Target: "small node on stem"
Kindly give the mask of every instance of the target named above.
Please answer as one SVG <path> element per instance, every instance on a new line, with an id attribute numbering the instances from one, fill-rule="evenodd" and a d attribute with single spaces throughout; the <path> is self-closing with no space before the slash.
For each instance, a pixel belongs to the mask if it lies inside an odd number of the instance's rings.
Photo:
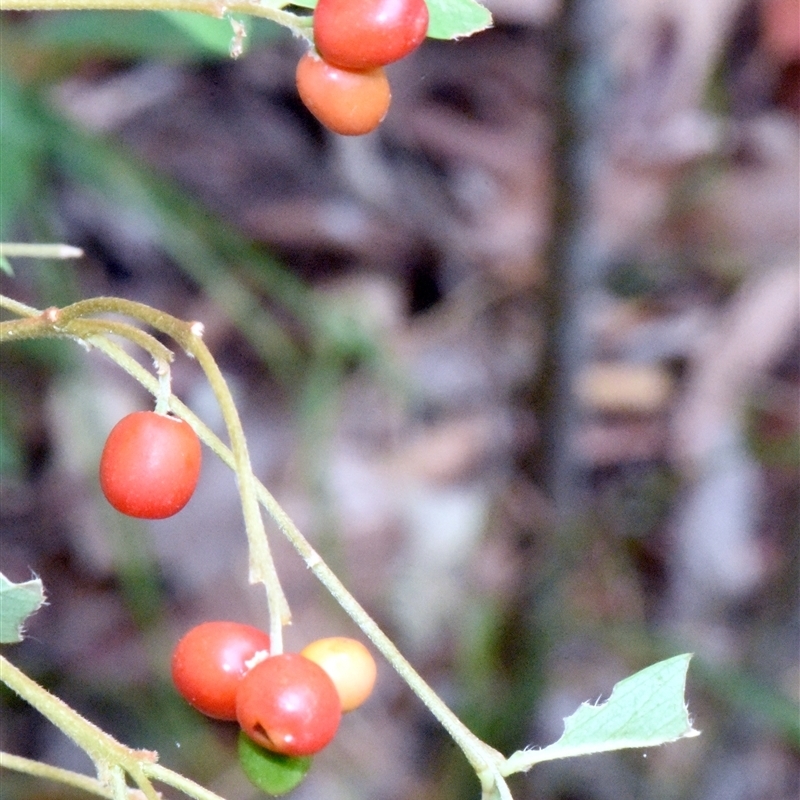
<path id="1" fill-rule="evenodd" d="M 322 560 L 318 553 L 314 552 L 306 558 L 306 565 L 308 569 L 313 569 L 320 564 Z"/>
<path id="2" fill-rule="evenodd" d="M 60 309 L 56 307 L 49 307 L 43 311 L 41 316 L 44 320 L 50 324 L 55 325 L 59 321 L 61 314 Z"/>
<path id="3" fill-rule="evenodd" d="M 154 362 L 158 378 L 159 388 L 156 397 L 156 403 L 155 412 L 161 414 L 167 414 L 170 407 L 170 399 L 172 395 L 171 388 L 171 372 L 170 365 L 161 359 L 156 359 Z"/>
<path id="4" fill-rule="evenodd" d="M 202 322 L 198 321 L 195 321 L 190 324 L 189 330 L 192 335 L 198 338 L 202 338 L 204 333 L 204 326 Z"/>
<path id="5" fill-rule="evenodd" d="M 154 366 L 158 375 L 161 376 L 168 376 L 170 372 L 170 365 L 165 361 L 161 359 L 157 358 L 154 361 Z"/>

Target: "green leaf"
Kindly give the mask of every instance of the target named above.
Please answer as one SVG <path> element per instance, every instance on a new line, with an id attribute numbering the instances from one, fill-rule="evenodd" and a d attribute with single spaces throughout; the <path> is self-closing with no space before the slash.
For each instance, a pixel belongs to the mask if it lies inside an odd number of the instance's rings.
<path id="1" fill-rule="evenodd" d="M 655 664 L 618 683 L 614 688 L 608 701 L 600 705 L 583 704 L 573 715 L 565 719 L 565 732 L 557 742 L 541 750 L 523 750 L 510 755 L 503 772 L 507 775 L 530 769 L 534 764 L 549 760 L 628 748 L 651 747 L 699 734 L 691 725 L 684 697 L 686 677 L 691 654 L 683 654 Z"/>
<path id="2" fill-rule="evenodd" d="M 27 618 L 40 608 L 45 599 L 43 587 L 40 579 L 34 579 L 23 583 L 15 584 L 9 580 L 0 572 L 0 643 L 13 643 L 22 641 L 23 637 L 22 629 Z"/>
<path id="3" fill-rule="evenodd" d="M 454 39 L 468 36 L 490 27 L 492 23 L 492 17 L 490 11 L 474 0 L 426 0 L 428 6 L 430 18 L 428 37 L 440 39 Z M 292 5 L 312 9 L 316 7 L 317 0 L 292 0 Z"/>
<path id="4" fill-rule="evenodd" d="M 244 773 L 254 786 L 272 796 L 279 796 L 288 793 L 300 784 L 311 766 L 312 760 L 311 756 L 295 757 L 278 754 L 261 747 L 250 739 L 244 732 L 239 731 L 237 746 L 238 757 Z"/>
<path id="5" fill-rule="evenodd" d="M 483 6 L 473 0 L 427 0 L 430 17 L 428 36 L 439 39 L 454 39 L 468 36 L 490 27 L 493 23 L 491 13 Z"/>
<path id="6" fill-rule="evenodd" d="M 8 259 L 4 256 L 0 256 L 0 271 L 1 271 L 10 276 L 14 275 L 13 269 Z"/>

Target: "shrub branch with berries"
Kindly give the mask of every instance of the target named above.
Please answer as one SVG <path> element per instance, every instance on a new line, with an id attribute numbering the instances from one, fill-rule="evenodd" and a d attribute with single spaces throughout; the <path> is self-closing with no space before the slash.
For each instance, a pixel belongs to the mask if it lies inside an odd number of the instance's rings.
<path id="1" fill-rule="evenodd" d="M 251 470 L 247 446 L 233 398 L 212 355 L 202 340 L 203 324 L 183 321 L 141 303 L 115 298 L 84 300 L 62 308 L 36 309 L 1 296 L 0 343 L 41 338 L 71 339 L 111 359 L 154 395 L 154 406 L 122 418 L 108 437 L 98 467 L 99 484 L 108 502 L 121 514 L 157 521 L 180 512 L 191 500 L 201 469 L 203 444 L 236 473 L 249 549 L 249 581 L 265 586 L 269 631 L 227 620 L 208 621 L 185 633 L 175 647 L 171 664 L 174 686 L 187 702 L 207 716 L 239 725 L 238 754 L 243 771 L 254 785 L 269 795 L 282 795 L 297 786 L 311 766 L 313 755 L 333 742 L 342 715 L 359 707 L 370 696 L 378 670 L 365 643 L 339 635 L 311 642 L 299 653 L 284 653 L 282 632 L 291 615 L 270 551 L 261 508 L 268 514 L 322 584 L 447 731 L 476 772 L 484 800 L 512 800 L 505 778 L 543 761 L 625 748 L 653 746 L 695 735 L 685 704 L 684 689 L 690 655 L 677 655 L 619 682 L 604 705 L 585 704 L 566 720 L 563 737 L 544 749 L 520 749 L 508 758 L 474 735 L 435 693 L 334 574 Z M 225 12 L 234 24 L 233 49 L 241 49 L 240 13 L 268 17 L 308 40 L 309 48 L 297 65 L 297 88 L 304 103 L 325 126 L 338 133 L 355 136 L 375 129 L 390 108 L 390 90 L 384 67 L 414 51 L 427 36 L 458 39 L 489 26 L 490 13 L 471 0 L 313 0 L 226 3 Z M 1 752 L 0 767 L 24 772 L 115 800 L 158 799 L 154 783 L 165 783 L 198 800 L 221 800 L 217 794 L 158 764 L 158 753 L 127 748 L 25 675 L 0 655 L 0 679 L 73 740 L 93 761 L 97 774 L 91 777 Z M 155 336 L 166 336 L 201 366 L 217 399 L 227 430 L 228 445 L 172 393 L 170 375 L 174 353 Z M 16 585 L 0 574 L 0 644 L 20 642 L 25 620 L 44 603 L 44 588 L 39 578 Z M 221 15 L 219 3 L 189 0 L 0 0 L 0 9 L 143 8 Z M 65 245 L 0 245 L 0 257 L 76 257 L 81 253 Z M 155 367 L 148 371 L 116 341 L 121 338 L 148 353 Z M 297 13 L 297 7 L 314 8 L 313 15 Z"/>
<path id="2" fill-rule="evenodd" d="M 250 549 L 250 582 L 265 585 L 270 619 L 270 632 L 233 621 L 208 621 L 185 633 L 174 649 L 171 666 L 175 689 L 194 707 L 210 717 L 239 724 L 238 756 L 243 770 L 253 784 L 271 796 L 284 794 L 300 783 L 311 765 L 312 756 L 333 741 L 342 715 L 355 709 L 369 697 L 376 678 L 376 666 L 368 647 L 355 639 L 335 636 L 311 642 L 299 653 L 283 653 L 282 630 L 290 614 L 271 556 L 259 505 L 265 509 L 317 577 L 449 733 L 477 773 L 484 800 L 511 800 L 506 778 L 542 761 L 624 748 L 652 746 L 695 735 L 684 702 L 684 689 L 690 655 L 679 655 L 654 665 L 617 684 L 604 705 L 584 705 L 565 721 L 565 734 L 548 748 L 519 750 L 507 758 L 474 735 L 447 707 L 340 582 L 253 473 L 238 415 L 226 383 L 202 338 L 202 324 L 183 321 L 139 303 L 117 298 L 99 298 L 41 311 L 0 296 L 0 308 L 13 318 L 0 322 L 0 343 L 51 337 L 74 340 L 110 358 L 154 395 L 154 408 L 125 416 L 109 434 L 98 468 L 100 485 L 108 501 L 122 514 L 157 520 L 179 512 L 191 499 L 201 467 L 201 441 L 236 472 Z M 159 765 L 157 753 L 127 748 L 32 680 L 0 655 L 0 679 L 58 727 L 89 755 L 98 770 L 96 779 L 7 753 L 0 754 L 0 766 L 73 786 L 112 800 L 130 800 L 129 779 L 148 800 L 157 799 L 154 781 L 170 785 L 199 800 L 219 800 L 218 796 L 183 776 Z M 167 335 L 201 365 L 218 400 L 227 427 L 229 448 L 171 392 L 170 365 L 174 354 L 149 331 Z M 0 642 L 8 644 L 22 640 L 24 621 L 42 605 L 45 593 L 39 578 L 16 585 L 0 574 Z M 114 340 L 120 337 L 145 350 L 153 358 L 154 372 L 147 371 Z M 31 254 L 11 244 L 4 253 Z M 43 251 L 50 255 L 61 251 L 45 245 Z"/>
<path id="3" fill-rule="evenodd" d="M 256 3 L 246 0 L 220 3 L 216 0 L 0 0 L 0 10 L 56 10 L 89 9 L 184 11 L 229 20 L 231 27 L 229 52 L 234 58 L 242 53 L 247 31 L 243 17 L 252 16 L 266 18 L 289 29 L 308 43 L 309 49 L 299 60 L 295 81 L 301 100 L 318 121 L 333 132 L 344 135 L 363 135 L 375 129 L 389 112 L 391 93 L 384 67 L 405 57 L 418 48 L 426 38 L 453 39 L 469 36 L 490 26 L 493 20 L 487 9 L 474 0 L 296 0 L 262 0 Z M 187 26 L 187 32 L 207 36 L 207 31 Z"/>

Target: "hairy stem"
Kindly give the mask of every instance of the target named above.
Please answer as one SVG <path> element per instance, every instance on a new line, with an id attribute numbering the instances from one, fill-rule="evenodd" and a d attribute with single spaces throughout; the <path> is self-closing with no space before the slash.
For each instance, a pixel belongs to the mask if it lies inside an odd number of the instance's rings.
<path id="1" fill-rule="evenodd" d="M 114 791 L 95 778 L 69 770 L 56 767 L 34 760 L 0 751 L 0 768 L 9 769 L 35 777 L 60 783 L 109 800 L 114 800 Z M 193 781 L 157 763 L 147 762 L 142 765 L 142 770 L 149 778 L 180 790 L 184 794 L 197 800 L 225 800 L 221 796 L 207 789 Z M 126 800 L 141 800 L 144 796 L 141 790 L 126 788 Z"/>
<path id="2" fill-rule="evenodd" d="M 0 768 L 8 769 L 27 774 L 37 778 L 53 781 L 105 798 L 113 799 L 113 792 L 96 779 L 89 776 L 4 752 L 0 752 Z"/>
<path id="3" fill-rule="evenodd" d="M 0 680 L 37 710 L 87 753 L 97 767 L 102 778 L 107 765 L 113 765 L 128 772 L 135 780 L 148 800 L 158 800 L 158 796 L 149 780 L 141 769 L 142 762 L 155 761 L 157 757 L 152 751 L 132 750 L 83 717 L 58 698 L 31 679 L 4 657 L 0 655 Z"/>
<path id="4" fill-rule="evenodd" d="M 290 3 L 273 0 L 266 0 L 262 3 L 250 0 L 0 0 L 0 10 L 33 11 L 49 10 L 54 11 L 80 10 L 155 11 L 181 11 L 197 13 L 217 18 L 232 14 L 253 16 L 265 18 L 290 29 L 296 35 L 311 40 L 311 17 L 298 15 L 281 9 Z"/>

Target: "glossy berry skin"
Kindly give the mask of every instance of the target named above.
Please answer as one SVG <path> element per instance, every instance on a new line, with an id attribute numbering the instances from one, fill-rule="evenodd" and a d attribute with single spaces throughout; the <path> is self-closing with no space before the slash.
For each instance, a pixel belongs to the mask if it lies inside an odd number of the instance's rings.
<path id="1" fill-rule="evenodd" d="M 196 487 L 201 467 L 201 446 L 197 435 L 188 423 L 175 417 L 145 411 L 132 413 L 119 421 L 108 436 L 101 457 L 99 470 L 100 486 L 106 498 L 115 509 L 128 516 L 147 519 L 162 519 L 173 515 L 182 509 L 190 499 Z"/>
<path id="2" fill-rule="evenodd" d="M 362 71 L 345 70 L 331 65 L 313 53 L 308 52 L 299 60 L 296 73 L 297 88 L 301 99 L 310 112 L 327 128 L 342 135 L 362 135 L 374 130 L 385 117 L 391 101 L 391 93 L 387 77 L 381 68 Z"/>
<path id="3" fill-rule="evenodd" d="M 177 690 L 193 707 L 210 717 L 223 720 L 236 720 L 236 699 L 238 688 L 248 669 L 246 663 L 261 651 L 269 651 L 270 641 L 268 634 L 250 625 L 227 621 L 209 621 L 196 626 L 186 633 L 176 646 L 171 661 L 172 678 Z"/>
<path id="4" fill-rule="evenodd" d="M 377 670 L 374 658 L 361 642 L 347 637 L 330 637 L 312 642 L 301 651 L 302 655 L 320 665 L 330 676 L 338 692 L 343 712 L 348 712 L 360 706 L 371 694 L 376 680 Z"/>
<path id="5" fill-rule="evenodd" d="M 429 21 L 428 9 L 424 0 L 319 0 L 314 12 L 313 23 L 315 46 L 324 59 L 330 63 L 347 69 L 368 69 L 392 63 L 406 56 L 418 47 L 426 37 Z"/>
<path id="6" fill-rule="evenodd" d="M 242 730 L 257 744 L 275 752 L 291 756 L 305 756 L 314 754 L 325 747 L 334 737 L 341 718 L 341 708 L 338 693 L 328 674 L 318 665 L 298 653 L 285 653 L 267 659 L 253 667 L 241 681 L 237 695 L 237 717 Z"/>

